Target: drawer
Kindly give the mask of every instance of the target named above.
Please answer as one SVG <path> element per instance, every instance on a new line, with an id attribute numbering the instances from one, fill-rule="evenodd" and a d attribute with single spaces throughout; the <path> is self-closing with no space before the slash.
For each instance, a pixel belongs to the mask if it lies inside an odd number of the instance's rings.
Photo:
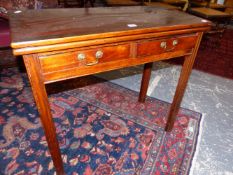
<path id="1" fill-rule="evenodd" d="M 52 53 L 47 53 L 39 55 L 40 64 L 43 72 L 46 73 L 46 72 L 50 72 L 73 68 L 78 67 L 86 67 L 95 65 L 108 62 L 113 62 L 117 60 L 125 59 L 129 58 L 130 52 L 130 45 L 128 44 L 120 44 L 122 45 L 117 45 L 102 47 L 88 49 L 70 50 L 64 52 Z"/>
<path id="2" fill-rule="evenodd" d="M 197 35 L 188 35 L 184 36 L 175 36 L 171 38 L 166 39 L 150 40 L 138 42 L 137 47 L 137 56 L 139 57 L 155 55 L 164 53 L 169 52 L 173 52 L 183 50 L 191 50 L 195 45 L 197 39 Z"/>

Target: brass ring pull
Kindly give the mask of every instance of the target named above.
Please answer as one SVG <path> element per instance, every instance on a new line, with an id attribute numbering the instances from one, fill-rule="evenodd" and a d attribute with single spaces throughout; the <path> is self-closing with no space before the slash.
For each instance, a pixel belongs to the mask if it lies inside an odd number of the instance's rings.
<path id="1" fill-rule="evenodd" d="M 95 62 L 87 63 L 86 64 L 87 66 L 91 66 L 97 64 L 99 61 L 97 58 Z"/>
<path id="2" fill-rule="evenodd" d="M 160 43 L 160 47 L 162 48 L 167 52 L 174 50 L 176 45 L 178 44 L 178 40 L 173 40 L 172 45 L 174 46 L 171 48 L 167 48 L 167 43 L 164 41 Z"/>
<path id="3" fill-rule="evenodd" d="M 172 48 L 166 49 L 164 49 L 168 52 L 174 50 L 176 45 L 178 44 L 178 40 L 173 40 L 172 45 L 174 46 Z"/>
<path id="4" fill-rule="evenodd" d="M 100 50 L 98 50 L 95 55 L 96 61 L 94 62 L 88 63 L 85 65 L 90 66 L 97 64 L 98 64 L 99 60 L 99 59 L 103 57 L 103 52 Z"/>
<path id="5" fill-rule="evenodd" d="M 167 52 L 169 52 L 175 49 L 174 45 L 172 48 L 166 49 L 164 50 Z"/>

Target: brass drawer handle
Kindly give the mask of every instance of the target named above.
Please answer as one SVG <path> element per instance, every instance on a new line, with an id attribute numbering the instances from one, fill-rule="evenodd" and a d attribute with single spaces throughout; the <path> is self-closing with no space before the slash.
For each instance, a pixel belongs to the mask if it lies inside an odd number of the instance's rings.
<path id="1" fill-rule="evenodd" d="M 103 57 L 103 52 L 100 50 L 98 50 L 95 55 L 96 61 L 94 62 L 88 63 L 85 65 L 90 66 L 97 64 L 98 64 L 99 60 L 99 59 Z"/>
<path id="2" fill-rule="evenodd" d="M 97 64 L 99 61 L 97 58 L 95 62 L 87 63 L 86 64 L 87 66 L 91 66 Z"/>
<path id="3" fill-rule="evenodd" d="M 176 45 L 178 45 L 178 40 L 173 40 L 172 45 L 174 46 L 171 48 L 167 48 L 167 43 L 164 41 L 160 43 L 160 47 L 162 48 L 167 52 L 174 50 Z"/>
<path id="4" fill-rule="evenodd" d="M 77 59 L 80 61 L 84 60 L 86 57 L 87 56 L 83 53 L 79 53 L 77 56 Z"/>
<path id="5" fill-rule="evenodd" d="M 167 52 L 172 51 L 174 50 L 176 45 L 178 45 L 178 40 L 173 40 L 172 45 L 174 46 L 172 48 L 168 49 L 166 49 Z"/>

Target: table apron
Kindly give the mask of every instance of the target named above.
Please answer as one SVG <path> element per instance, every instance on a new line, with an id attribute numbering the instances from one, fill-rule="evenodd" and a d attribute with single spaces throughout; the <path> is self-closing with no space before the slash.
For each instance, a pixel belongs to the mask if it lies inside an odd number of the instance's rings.
<path id="1" fill-rule="evenodd" d="M 38 59 L 37 63 L 41 73 L 42 78 L 45 84 L 67 79 L 103 72 L 127 67 L 139 65 L 143 64 L 182 56 L 191 55 L 198 37 L 197 32 L 192 34 L 180 35 L 163 38 L 156 38 L 140 40 L 132 42 L 123 42 L 105 45 L 100 45 L 89 47 L 67 49 L 58 51 L 46 52 L 34 55 Z"/>
<path id="2" fill-rule="evenodd" d="M 151 62 L 159 61 L 173 58 L 178 57 L 180 57 L 193 54 L 192 53 L 190 49 L 189 51 L 181 51 L 168 53 L 164 53 L 159 55 L 150 56 L 141 58 L 128 58 L 126 62 L 123 58 L 123 60 L 119 60 L 114 62 L 109 62 L 91 66 L 83 67 L 82 68 L 76 67 L 64 69 L 57 71 L 45 73 L 41 73 L 45 84 L 56 82 L 62 80 L 84 76 L 93 74 L 98 73 L 114 70 L 143 64 Z"/>

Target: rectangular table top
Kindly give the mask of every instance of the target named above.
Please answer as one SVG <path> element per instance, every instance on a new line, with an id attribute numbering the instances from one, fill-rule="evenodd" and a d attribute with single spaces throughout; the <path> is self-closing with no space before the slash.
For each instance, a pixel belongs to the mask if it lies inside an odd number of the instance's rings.
<path id="1" fill-rule="evenodd" d="M 84 39 L 84 37 L 91 37 L 91 39 L 99 38 L 101 34 L 101 38 L 118 36 L 122 36 L 152 32 L 159 32 L 205 27 L 211 24 L 207 21 L 183 12 L 152 7 L 138 6 L 133 7 L 111 7 L 89 8 L 56 9 L 28 10 L 10 14 L 10 20 L 12 43 L 12 48 L 20 48 L 34 45 L 39 46 L 48 45 L 50 42 L 54 44 L 64 43 L 72 38 L 72 41 L 78 41 Z"/>

